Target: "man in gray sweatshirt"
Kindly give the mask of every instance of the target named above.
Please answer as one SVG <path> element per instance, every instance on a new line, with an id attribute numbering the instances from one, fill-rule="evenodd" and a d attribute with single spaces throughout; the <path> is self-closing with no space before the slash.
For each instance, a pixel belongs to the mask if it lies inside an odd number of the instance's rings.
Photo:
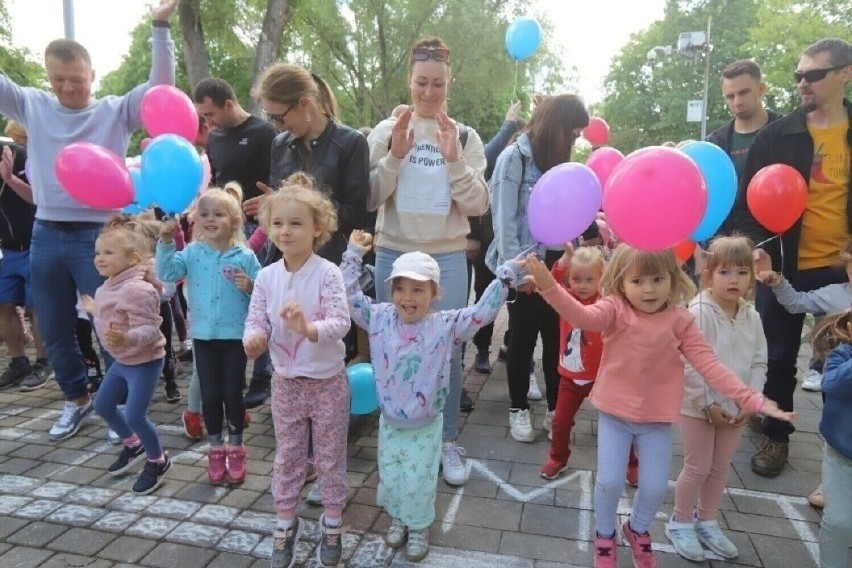
<path id="1" fill-rule="evenodd" d="M 0 113 L 23 124 L 29 134 L 28 155 L 34 199 L 37 209 L 31 245 L 30 266 L 34 303 L 40 315 L 38 323 L 51 365 L 66 400 L 61 416 L 48 433 L 52 440 L 61 440 L 73 436 L 92 409 L 92 401 L 87 389 L 87 370 L 75 336 L 77 291 L 92 296 L 103 281 L 94 268 L 94 242 L 104 224 L 116 211 L 95 209 L 76 201 L 63 188 L 55 176 L 54 161 L 60 150 L 74 142 L 90 142 L 105 147 L 123 158 L 132 133 L 141 126 L 140 106 L 143 95 L 150 87 L 160 84 L 174 85 L 175 71 L 174 44 L 170 36 L 168 20 L 179 4 L 179 0 L 162 0 L 152 12 L 152 65 L 148 82 L 136 87 L 124 96 L 112 96 L 96 99 L 91 94 L 94 73 L 88 51 L 76 41 L 63 39 L 52 41 L 45 50 L 45 67 L 53 95 L 39 89 L 19 86 L 0 72 Z"/>

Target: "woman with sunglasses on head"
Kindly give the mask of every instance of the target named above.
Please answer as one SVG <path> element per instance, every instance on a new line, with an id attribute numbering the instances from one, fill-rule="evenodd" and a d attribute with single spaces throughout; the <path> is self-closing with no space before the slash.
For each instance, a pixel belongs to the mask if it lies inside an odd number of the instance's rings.
<path id="1" fill-rule="evenodd" d="M 490 182 L 494 238 L 486 254 L 485 263 L 492 271 L 502 263 L 525 253 L 536 253 L 550 269 L 563 253 L 563 246 L 550 250 L 532 236 L 527 217 L 527 209 L 532 188 L 542 175 L 555 166 L 570 161 L 573 144 L 583 128 L 588 125 L 589 116 L 581 99 L 574 95 L 565 94 L 546 98 L 536 107 L 530 120 L 514 141 L 498 157 Z M 517 288 L 517 296 L 509 306 L 511 330 L 506 361 L 506 369 L 511 401 L 509 419 L 511 437 L 520 442 L 532 442 L 535 437 L 529 412 L 528 394 L 530 383 L 529 367 L 538 334 L 542 337 L 542 366 L 545 378 L 547 406 L 544 428 L 547 429 L 555 411 L 560 378 L 557 370 L 559 343 L 559 317 L 534 290 L 532 282 Z M 597 225 L 593 222 L 583 237 L 588 240 L 598 236 Z"/>
<path id="2" fill-rule="evenodd" d="M 412 105 L 396 117 L 391 116 L 377 125 L 368 138 L 371 170 L 368 209 L 378 210 L 376 260 L 376 282 L 383 282 L 390 275 L 393 262 L 404 253 L 418 250 L 432 256 L 440 266 L 442 296 L 434 307 L 439 310 L 463 308 L 467 303 L 466 235 L 470 232 L 467 217 L 485 214 L 489 204 L 487 186 L 483 176 L 486 165 L 482 141 L 476 131 L 449 118 L 444 108 L 451 79 L 450 51 L 439 37 L 425 37 L 414 43 L 410 53 L 408 82 Z M 450 387 L 443 413 L 443 441 L 441 461 L 444 480 L 453 485 L 465 484 L 467 476 L 462 458 L 464 450 L 456 445 L 461 387 L 461 350 L 459 344 L 453 351 L 450 366 Z M 381 302 L 390 301 L 390 288 L 376 285 L 377 299 Z"/>

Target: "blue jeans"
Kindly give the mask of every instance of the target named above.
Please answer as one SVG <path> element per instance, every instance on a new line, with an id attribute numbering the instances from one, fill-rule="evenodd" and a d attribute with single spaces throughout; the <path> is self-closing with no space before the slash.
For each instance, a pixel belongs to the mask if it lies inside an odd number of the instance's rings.
<path id="1" fill-rule="evenodd" d="M 155 427 L 147 417 L 147 412 L 162 370 L 164 362 L 163 357 L 155 360 L 136 365 L 124 365 L 116 361 L 110 366 L 102 382 L 94 403 L 95 410 L 123 440 L 131 437 L 134 432 L 139 438 L 149 460 L 156 460 L 164 453 Z M 125 407 L 123 413 L 116 407 L 124 401 Z"/>
<path id="2" fill-rule="evenodd" d="M 631 444 L 635 444 L 640 464 L 639 473 L 639 488 L 634 496 L 630 518 L 630 528 L 637 533 L 643 533 L 647 531 L 666 495 L 672 452 L 671 423 L 637 423 L 628 421 L 604 412 L 599 412 L 597 473 L 594 494 L 594 506 L 596 529 L 599 535 L 606 538 L 615 533 L 617 507 L 624 488 Z"/>
<path id="3" fill-rule="evenodd" d="M 440 267 L 440 298 L 432 304 L 435 310 L 459 309 L 467 306 L 467 265 L 464 250 L 431 255 Z M 450 364 L 450 388 L 443 411 L 443 440 L 448 441 L 455 440 L 458 434 L 458 421 L 462 383 L 461 346 L 455 345 Z M 390 285 L 384 281 L 390 276 L 393 262 L 404 252 L 377 247 L 376 252 L 375 278 L 376 297 L 379 302 L 391 302 Z"/>
<path id="4" fill-rule="evenodd" d="M 103 226 L 99 223 L 83 222 L 59 222 L 36 220 L 33 231 L 30 253 L 31 282 L 35 305 L 38 311 L 39 331 L 47 352 L 48 358 L 55 372 L 55 378 L 67 400 L 73 400 L 87 395 L 87 369 L 76 338 L 77 302 L 77 292 L 94 296 L 96 290 L 105 280 L 94 267 L 94 243 Z M 113 362 L 112 356 L 102 350 L 105 365 L 108 369 Z"/>
<path id="5" fill-rule="evenodd" d="M 825 444 L 822 471 L 823 489 L 825 497 L 825 506 L 820 526 L 819 538 L 820 568 L 843 568 L 847 567 L 848 550 L 852 543 L 852 461 Z"/>

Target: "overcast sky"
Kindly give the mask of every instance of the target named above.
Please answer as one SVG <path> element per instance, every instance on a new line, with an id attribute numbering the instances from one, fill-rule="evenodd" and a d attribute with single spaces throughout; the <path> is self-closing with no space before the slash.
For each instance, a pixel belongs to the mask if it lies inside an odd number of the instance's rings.
<path id="1" fill-rule="evenodd" d="M 631 33 L 647 28 L 652 22 L 663 17 L 665 0 L 641 0 L 629 2 L 622 0 L 534 0 L 534 5 L 551 16 L 556 28 L 556 38 L 566 67 L 576 66 L 580 74 L 579 94 L 588 102 L 597 102 L 601 97 L 602 81 L 609 67 L 610 60 L 629 39 Z M 148 12 L 152 2 L 144 0 L 74 0 L 76 39 L 85 45 L 90 52 L 96 73 L 101 76 L 118 67 L 130 44 L 130 32 L 142 16 Z M 6 0 L 12 20 L 13 41 L 18 45 L 26 46 L 40 57 L 47 42 L 64 35 L 62 0 Z"/>

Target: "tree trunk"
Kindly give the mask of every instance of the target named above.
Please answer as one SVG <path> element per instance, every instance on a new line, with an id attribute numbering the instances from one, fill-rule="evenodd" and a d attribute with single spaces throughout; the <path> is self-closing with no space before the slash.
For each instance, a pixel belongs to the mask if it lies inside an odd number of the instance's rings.
<path id="1" fill-rule="evenodd" d="M 258 42 L 254 70 L 252 78 L 252 85 L 255 85 L 262 73 L 279 58 L 283 31 L 292 16 L 292 10 L 288 0 L 268 0 L 267 8 Z M 253 99 L 249 108 L 250 112 L 256 115 L 260 115 L 261 109 L 260 102 Z"/>
<path id="2" fill-rule="evenodd" d="M 204 45 L 204 39 L 199 4 L 199 0 L 184 0 L 179 6 L 179 16 L 184 59 L 190 84 L 193 88 L 200 80 L 210 76 L 208 57 Z"/>

